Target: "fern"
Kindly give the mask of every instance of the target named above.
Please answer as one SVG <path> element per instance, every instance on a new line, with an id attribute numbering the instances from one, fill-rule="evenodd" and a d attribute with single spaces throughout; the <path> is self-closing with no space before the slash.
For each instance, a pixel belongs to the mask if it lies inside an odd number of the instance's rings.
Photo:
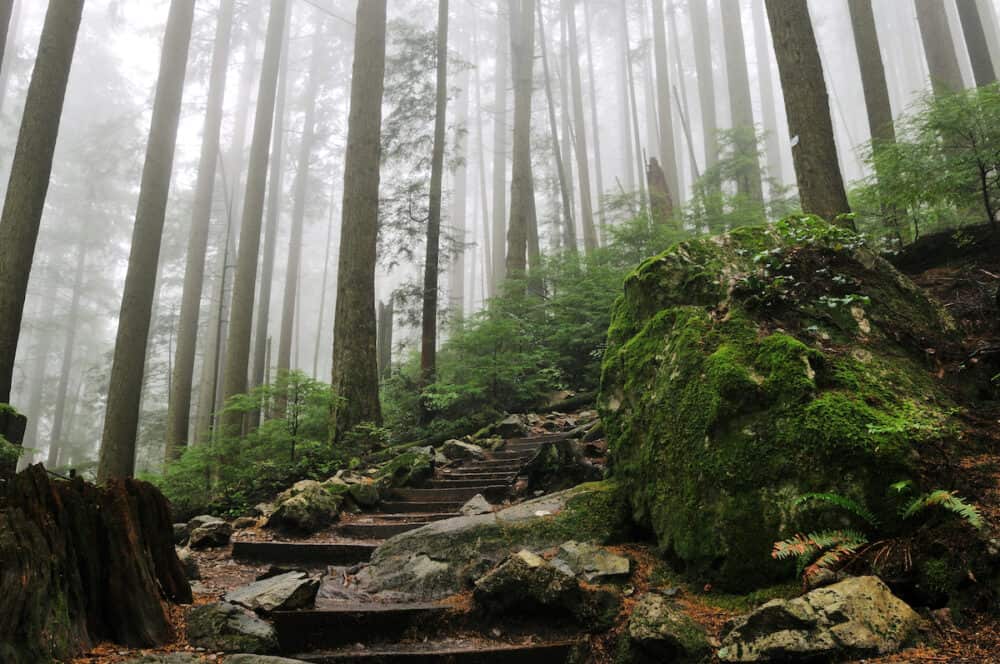
<path id="1" fill-rule="evenodd" d="M 791 538 L 775 543 L 771 556 L 779 560 L 796 557 L 804 579 L 809 579 L 825 569 L 834 569 L 857 554 L 870 541 L 863 533 L 854 530 L 845 529 L 824 531 L 806 534 L 797 534 Z"/>
<path id="2" fill-rule="evenodd" d="M 796 499 L 795 504 L 800 505 L 806 504 L 812 502 L 819 502 L 824 503 L 838 507 L 861 519 L 871 526 L 878 527 L 878 520 L 874 513 L 863 504 L 848 497 L 833 493 L 809 493 L 803 495 Z"/>
<path id="3" fill-rule="evenodd" d="M 978 530 L 983 527 L 982 517 L 977 507 L 961 498 L 956 493 L 943 490 L 935 490 L 917 498 L 907 505 L 902 514 L 904 520 L 909 519 L 932 507 L 938 506 L 960 517 L 970 525 Z"/>

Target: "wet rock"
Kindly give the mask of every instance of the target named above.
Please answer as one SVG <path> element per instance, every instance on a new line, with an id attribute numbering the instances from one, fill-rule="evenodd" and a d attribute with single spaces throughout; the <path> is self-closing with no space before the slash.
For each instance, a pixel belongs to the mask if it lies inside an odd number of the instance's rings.
<path id="1" fill-rule="evenodd" d="M 473 498 L 469 499 L 460 509 L 461 514 L 465 516 L 472 516 L 486 514 L 492 512 L 492 506 L 485 498 L 482 494 L 476 494 Z"/>
<path id="2" fill-rule="evenodd" d="M 567 438 L 543 443 L 519 474 L 527 478 L 527 492 L 550 492 L 562 490 L 582 483 L 597 481 L 603 477 L 603 471 L 586 459 L 575 441 Z"/>
<path id="3" fill-rule="evenodd" d="M 204 524 L 192 530 L 189 539 L 189 547 L 195 549 L 226 546 L 229 542 L 232 534 L 232 528 L 226 521 L 216 520 Z"/>
<path id="4" fill-rule="evenodd" d="M 904 602 L 893 595 L 885 584 L 876 576 L 850 578 L 833 585 L 814 590 L 801 597 L 790 600 L 774 600 L 728 626 L 718 653 L 719 659 L 726 662 L 786 662 L 867 658 L 895 653 L 915 636 L 922 619 Z"/>
<path id="5" fill-rule="evenodd" d="M 186 523 L 176 523 L 172 525 L 173 531 L 173 536 L 174 544 L 178 546 L 183 546 L 187 543 L 189 535 L 188 527 Z"/>
<path id="6" fill-rule="evenodd" d="M 493 434 L 504 439 L 521 438 L 528 436 L 530 431 L 526 416 L 513 413 L 495 425 Z"/>
<path id="7" fill-rule="evenodd" d="M 266 526 L 282 531 L 295 533 L 310 534 L 329 526 L 337 520 L 344 498 L 333 493 L 321 483 L 311 480 L 303 480 L 279 495 L 275 502 L 275 510 L 267 519 Z"/>
<path id="8" fill-rule="evenodd" d="M 375 507 L 381 500 L 377 485 L 374 481 L 368 480 L 349 485 L 348 494 L 355 503 L 361 507 Z"/>
<path id="9" fill-rule="evenodd" d="M 239 517 L 232 522 L 232 526 L 234 530 L 241 530 L 250 529 L 256 527 L 258 523 L 258 519 L 254 517 Z"/>
<path id="10" fill-rule="evenodd" d="M 199 515 L 188 521 L 186 525 L 189 533 L 198 528 L 210 523 L 223 522 L 223 519 L 210 515 Z"/>
<path id="11" fill-rule="evenodd" d="M 265 503 L 261 502 L 254 506 L 252 512 L 255 516 L 267 518 L 273 513 L 275 508 L 272 503 Z"/>
<path id="12" fill-rule="evenodd" d="M 477 460 L 485 458 L 485 452 L 480 446 L 454 439 L 445 442 L 440 452 L 449 460 Z"/>
<path id="13" fill-rule="evenodd" d="M 280 657 L 246 654 L 229 655 L 223 660 L 223 664 L 307 664 L 301 660 L 292 659 Z"/>
<path id="14" fill-rule="evenodd" d="M 183 548 L 177 547 L 177 555 L 186 576 L 190 581 L 200 580 L 201 578 L 199 567 L 189 548 Z"/>
<path id="15" fill-rule="evenodd" d="M 222 602 L 195 607 L 189 612 L 187 618 L 187 637 L 192 646 L 218 652 L 252 653 L 256 654 L 274 652 L 278 646 L 275 630 L 272 626 L 249 611 L 229 603 Z"/>
<path id="16" fill-rule="evenodd" d="M 423 448 L 412 448 L 402 453 L 379 468 L 376 478 L 380 488 L 416 487 L 422 485 L 433 476 L 435 452 L 433 446 Z"/>
<path id="17" fill-rule="evenodd" d="M 224 598 L 227 601 L 261 613 L 267 613 L 278 610 L 293 610 L 307 608 L 313 606 L 320 584 L 319 579 L 312 579 L 305 572 L 293 571 L 284 574 L 260 580 L 227 593 Z"/>
<path id="18" fill-rule="evenodd" d="M 564 564 L 574 574 L 580 576 L 589 582 L 628 578 L 631 571 L 631 561 L 627 558 L 613 553 L 601 547 L 593 544 L 570 541 L 562 544 L 555 559 Z"/>
<path id="19" fill-rule="evenodd" d="M 634 607 L 623 636 L 625 642 L 620 648 L 628 653 L 630 661 L 639 664 L 652 664 L 662 662 L 673 662 L 682 663 L 703 661 L 710 653 L 711 649 L 704 629 L 685 613 L 669 598 L 657 593 L 649 593 L 640 597 Z"/>

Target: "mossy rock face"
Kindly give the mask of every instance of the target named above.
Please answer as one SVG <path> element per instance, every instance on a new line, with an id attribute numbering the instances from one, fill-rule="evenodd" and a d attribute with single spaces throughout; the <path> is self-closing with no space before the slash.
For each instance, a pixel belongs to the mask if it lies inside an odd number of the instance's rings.
<path id="1" fill-rule="evenodd" d="M 627 494 L 636 521 L 653 532 L 662 551 L 694 576 L 732 590 L 745 590 L 776 580 L 792 570 L 770 559 L 771 544 L 802 526 L 793 504 L 797 494 L 830 490 L 881 505 L 889 483 L 911 476 L 925 444 L 950 432 L 953 407 L 932 371 L 928 351 L 953 341 L 954 324 L 939 306 L 853 234 L 810 216 L 682 243 L 645 262 L 626 279 L 624 295 L 616 303 L 604 361 L 600 405 L 611 449 L 613 472 Z"/>

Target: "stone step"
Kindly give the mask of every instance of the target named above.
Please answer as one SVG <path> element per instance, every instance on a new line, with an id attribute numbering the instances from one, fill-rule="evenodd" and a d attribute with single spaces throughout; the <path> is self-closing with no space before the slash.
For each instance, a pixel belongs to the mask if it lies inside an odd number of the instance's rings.
<path id="1" fill-rule="evenodd" d="M 238 560 L 263 562 L 270 563 L 291 563 L 325 565 L 351 565 L 369 561 L 377 545 L 368 543 L 328 543 L 237 541 L 233 543 L 232 558 Z"/>
<path id="2" fill-rule="evenodd" d="M 431 521 L 398 521 L 386 523 L 351 523 L 338 526 L 337 531 L 341 536 L 366 540 L 384 540 L 409 531 L 414 530 L 428 524 Z"/>
<path id="3" fill-rule="evenodd" d="M 383 501 L 380 505 L 380 509 L 386 514 L 440 513 L 444 511 L 453 512 L 458 512 L 465 502 L 464 500 L 448 502 L 438 501 L 416 501 L 403 500 L 399 501 Z"/>
<path id="4" fill-rule="evenodd" d="M 517 475 L 512 473 L 503 475 L 497 474 L 491 474 L 486 478 L 458 476 L 445 479 L 434 479 L 429 482 L 431 488 L 438 489 L 467 488 L 478 488 L 485 485 L 490 486 L 502 484 L 509 485 Z"/>
<path id="5" fill-rule="evenodd" d="M 298 660 L 312 664 L 537 664 L 558 664 L 570 661 L 578 641 L 562 641 L 546 643 L 516 644 L 490 643 L 448 640 L 449 641 L 398 644 L 393 646 L 367 648 L 351 647 L 338 650 L 293 656 Z"/>
<path id="6" fill-rule="evenodd" d="M 425 603 L 396 603 L 390 604 L 364 603 L 318 603 L 317 609 L 301 611 L 280 611 L 270 614 L 277 634 L 280 650 L 284 653 L 306 652 L 334 648 L 361 643 L 392 642 L 402 638 L 412 631 L 418 630 L 421 637 L 434 638 L 448 623 L 450 608 L 439 604 Z"/>
<path id="7" fill-rule="evenodd" d="M 507 484 L 481 484 L 470 487 L 442 488 L 419 489 L 407 488 L 394 489 L 391 493 L 391 497 L 395 500 L 423 502 L 459 502 L 463 503 L 478 494 L 483 494 L 487 499 L 494 498 L 501 498 L 507 494 L 510 488 Z"/>

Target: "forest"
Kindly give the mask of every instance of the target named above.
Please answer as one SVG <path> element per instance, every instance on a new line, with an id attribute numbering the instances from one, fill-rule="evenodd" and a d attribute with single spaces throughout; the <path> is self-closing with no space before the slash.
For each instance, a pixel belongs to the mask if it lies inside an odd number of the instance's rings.
<path id="1" fill-rule="evenodd" d="M 0 664 L 403 663 L 1000 662 L 1000 0 L 0 0 Z"/>

